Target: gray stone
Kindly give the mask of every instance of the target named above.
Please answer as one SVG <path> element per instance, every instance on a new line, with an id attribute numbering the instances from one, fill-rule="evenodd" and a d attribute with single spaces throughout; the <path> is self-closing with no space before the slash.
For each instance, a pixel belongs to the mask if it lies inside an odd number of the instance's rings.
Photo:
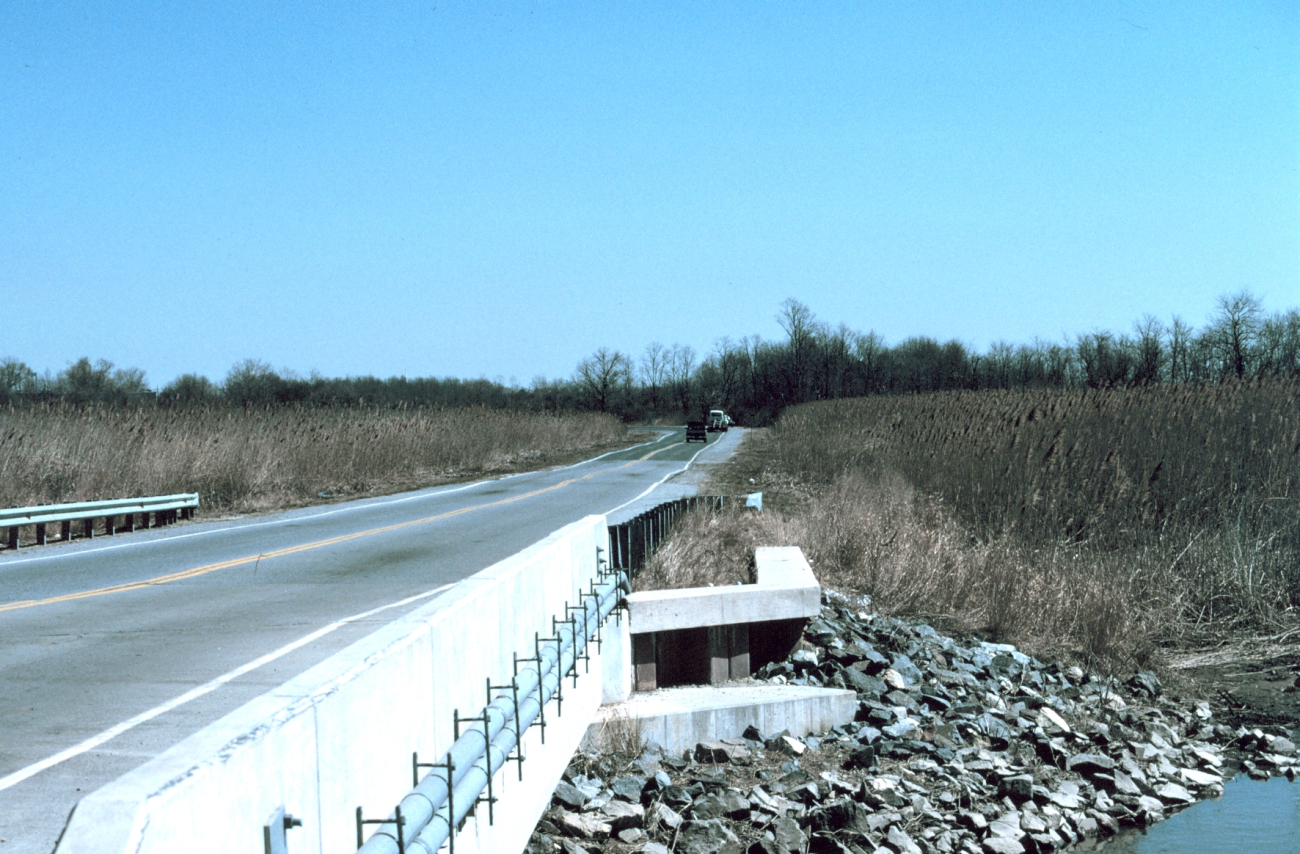
<path id="1" fill-rule="evenodd" d="M 1099 772 L 1112 772 L 1115 767 L 1115 761 L 1104 754 L 1077 754 L 1069 759 L 1067 763 L 1067 769 L 1084 776 Z"/>
<path id="2" fill-rule="evenodd" d="M 852 668 L 846 668 L 839 672 L 847 687 L 859 693 L 877 697 L 885 693 L 889 688 L 881 678 L 870 676 Z"/>
<path id="3" fill-rule="evenodd" d="M 1019 840 L 1011 837 L 990 837 L 982 841 L 981 849 L 988 854 L 1024 854 L 1025 848 Z"/>
<path id="4" fill-rule="evenodd" d="M 581 810 L 590 797 L 577 787 L 567 781 L 560 781 L 557 785 L 553 795 L 553 800 L 573 810 Z"/>
<path id="5" fill-rule="evenodd" d="M 748 758 L 748 752 L 744 747 L 727 744 L 719 741 L 699 742 L 694 752 L 695 761 L 702 763 L 726 763 Z"/>
<path id="6" fill-rule="evenodd" d="M 1143 795 L 1137 799 L 1139 808 L 1144 811 L 1150 813 L 1162 813 L 1164 808 L 1164 803 L 1158 799 L 1150 796 Z"/>
<path id="7" fill-rule="evenodd" d="M 664 826 L 670 829 L 675 829 L 680 826 L 683 820 L 679 814 L 665 804 L 660 803 L 655 805 L 652 811 L 652 815 L 654 819 Z"/>
<path id="8" fill-rule="evenodd" d="M 787 817 L 780 817 L 773 822 L 771 828 L 776 845 L 781 852 L 802 852 L 807 843 L 807 838 L 797 822 Z"/>
<path id="9" fill-rule="evenodd" d="M 810 837 L 809 854 L 857 854 L 854 850 L 847 847 L 832 834 L 818 833 Z"/>
<path id="10" fill-rule="evenodd" d="M 600 814 L 610 825 L 615 832 L 629 828 L 638 828 L 644 826 L 645 816 L 645 809 L 639 804 L 634 804 L 619 800 L 612 800 L 600 810 Z"/>
<path id="11" fill-rule="evenodd" d="M 608 823 L 599 820 L 597 816 L 576 814 L 560 808 L 558 818 L 561 829 L 574 836 L 600 840 L 607 839 L 613 830 Z"/>
<path id="12" fill-rule="evenodd" d="M 664 803 L 666 803 L 676 809 L 684 809 L 690 806 L 694 799 L 691 793 L 681 786 L 676 785 L 672 785 L 661 790 L 660 797 Z"/>
<path id="13" fill-rule="evenodd" d="M 553 839 L 548 836 L 538 833 L 534 833 L 525 847 L 523 854 L 555 854 L 557 846 Z"/>
<path id="14" fill-rule="evenodd" d="M 1294 756 L 1297 752 L 1297 747 L 1294 742 L 1284 737 L 1268 735 L 1265 740 L 1269 751 L 1284 756 Z"/>
<path id="15" fill-rule="evenodd" d="M 889 845 L 899 854 L 922 854 L 922 850 L 912 838 L 905 832 L 896 826 L 891 826 L 886 838 Z"/>
<path id="16" fill-rule="evenodd" d="M 1113 776 L 1116 792 L 1123 795 L 1127 795 L 1136 797 L 1142 794 L 1141 790 L 1129 776 L 1119 769 L 1115 769 Z"/>
<path id="17" fill-rule="evenodd" d="M 1034 781 L 1031 774 L 1023 774 L 1004 778 L 999 782 L 998 795 L 1011 797 L 1016 803 L 1024 803 L 1032 798 Z"/>
<path id="18" fill-rule="evenodd" d="M 1006 812 L 988 824 L 988 832 L 990 836 L 1015 838 L 1020 840 L 1026 834 L 1021 828 L 1021 814 L 1017 812 Z"/>
<path id="19" fill-rule="evenodd" d="M 808 813 L 806 823 L 811 831 L 815 831 L 835 833 L 843 831 L 866 833 L 871 829 L 868 820 L 870 812 L 860 804 L 848 799 L 842 799 L 817 808 Z"/>
<path id="20" fill-rule="evenodd" d="M 592 854 L 586 847 L 580 845 L 574 841 L 569 839 L 561 838 L 559 841 L 559 847 L 563 854 Z"/>
<path id="21" fill-rule="evenodd" d="M 719 818 L 702 821 L 693 820 L 684 822 L 678 830 L 674 850 L 680 854 L 741 854 L 743 847 L 739 838 Z"/>
<path id="22" fill-rule="evenodd" d="M 1119 831 L 1119 825 L 1115 818 L 1110 815 L 1106 812 L 1101 810 L 1088 810 L 1087 814 L 1097 823 L 1100 835 L 1105 836 L 1113 835 Z"/>
<path id="23" fill-rule="evenodd" d="M 885 670 L 880 676 L 889 688 L 895 690 L 907 690 L 909 686 L 903 676 L 895 670 L 891 668 Z"/>
<path id="24" fill-rule="evenodd" d="M 893 658 L 892 669 L 900 675 L 908 686 L 916 686 L 921 684 L 923 680 L 923 675 L 921 671 L 912 661 L 907 655 L 898 655 Z"/>
<path id="25" fill-rule="evenodd" d="M 1047 824 L 1041 817 L 1034 813 L 1027 811 L 1020 813 L 1020 828 L 1031 835 L 1046 832 L 1048 828 Z"/>
<path id="26" fill-rule="evenodd" d="M 745 798 L 737 791 L 728 789 L 718 792 L 708 794 L 693 803 L 690 810 L 692 818 L 700 820 L 728 817 L 733 818 L 747 817 L 751 806 L 749 800 Z"/>
<path id="27" fill-rule="evenodd" d="M 782 735 L 769 744 L 769 749 L 774 749 L 785 754 L 798 757 L 807 751 L 807 746 L 801 741 L 789 735 Z"/>
<path id="28" fill-rule="evenodd" d="M 905 720 L 882 728 L 884 734 L 895 739 L 903 739 L 910 738 L 919 731 L 916 722 L 909 720 Z"/>
<path id="29" fill-rule="evenodd" d="M 1163 802 L 1174 804 L 1187 804 L 1194 803 L 1196 799 L 1187 789 L 1174 783 L 1167 783 L 1156 790 L 1155 794 Z"/>
<path id="30" fill-rule="evenodd" d="M 1049 801 L 1064 809 L 1071 810 L 1076 810 L 1081 807 L 1081 803 L 1077 794 L 1063 790 L 1050 793 L 1048 797 Z"/>
<path id="31" fill-rule="evenodd" d="M 646 784 L 644 780 L 633 777 L 620 777 L 613 780 L 610 784 L 610 791 L 614 796 L 630 802 L 639 802 Z"/>
<path id="32" fill-rule="evenodd" d="M 1080 837 L 1087 838 L 1097 837 L 1099 831 L 1099 827 L 1097 821 L 1089 815 L 1085 814 L 1076 814 L 1071 817 L 1076 829 Z"/>

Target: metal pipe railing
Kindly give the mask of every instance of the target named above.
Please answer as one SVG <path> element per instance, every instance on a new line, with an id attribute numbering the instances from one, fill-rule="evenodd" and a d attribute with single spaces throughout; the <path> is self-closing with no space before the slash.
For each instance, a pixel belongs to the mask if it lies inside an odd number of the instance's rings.
<path id="1" fill-rule="evenodd" d="M 452 830 L 475 806 L 486 789 L 490 794 L 491 780 L 514 752 L 523 733 L 542 717 L 546 704 L 561 691 L 561 680 L 575 668 L 590 640 L 599 638 L 599 627 L 629 591 L 626 575 L 618 569 L 602 570 L 600 584 L 593 582 L 591 592 L 582 594 L 579 607 L 566 606 L 566 620 L 554 622 L 555 637 L 535 640 L 535 657 L 521 661 L 535 665 L 516 672 L 509 691 L 488 704 L 478 718 L 468 719 L 480 724 L 459 735 L 442 762 L 427 766 L 434 768 L 405 796 L 395 810 L 359 848 L 365 854 L 395 854 L 418 850 L 434 854 L 451 836 Z"/>

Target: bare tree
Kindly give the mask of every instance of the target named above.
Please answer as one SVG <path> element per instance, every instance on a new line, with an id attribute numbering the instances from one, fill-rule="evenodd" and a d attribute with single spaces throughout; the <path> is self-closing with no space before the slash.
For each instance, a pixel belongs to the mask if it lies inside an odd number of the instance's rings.
<path id="1" fill-rule="evenodd" d="M 1168 375 L 1171 382 L 1186 382 L 1191 380 L 1190 348 L 1194 330 L 1179 316 L 1175 315 L 1166 330 L 1168 358 Z"/>
<path id="2" fill-rule="evenodd" d="M 788 362 L 786 382 L 787 404 L 800 402 L 807 398 L 807 376 L 812 347 L 817 330 L 815 317 L 808 307 L 794 298 L 788 298 L 782 303 L 776 319 L 788 336 Z"/>
<path id="3" fill-rule="evenodd" d="M 1248 291 L 1243 290 L 1233 295 L 1219 297 L 1218 310 L 1211 326 L 1212 339 L 1217 353 L 1222 363 L 1225 374 L 1234 374 L 1238 379 L 1245 375 L 1252 355 L 1251 351 L 1258 334 L 1262 310 L 1259 299 Z"/>
<path id="4" fill-rule="evenodd" d="M 1135 384 L 1142 385 L 1154 384 L 1160 381 L 1165 357 L 1162 341 L 1164 333 L 1164 326 L 1156 317 L 1145 313 L 1140 321 L 1135 322 L 1134 327 L 1136 337 L 1136 357 L 1132 379 Z"/>
<path id="5" fill-rule="evenodd" d="M 671 354 L 662 344 L 656 341 L 647 345 L 641 359 L 640 365 L 642 382 L 649 391 L 650 397 L 651 411 L 657 411 L 659 406 L 659 393 L 667 372 Z"/>
<path id="6" fill-rule="evenodd" d="M 685 418 L 690 419 L 691 380 L 695 370 L 696 354 L 691 346 L 674 344 L 669 357 L 669 376 L 674 394 Z"/>
<path id="7" fill-rule="evenodd" d="M 866 393 L 878 393 L 883 390 L 884 360 L 887 349 L 884 339 L 873 330 L 858 336 L 854 343 L 854 354 L 860 364 Z"/>
<path id="8" fill-rule="evenodd" d="M 714 352 L 709 361 L 716 370 L 715 384 L 711 390 L 709 404 L 731 409 L 740 393 L 743 381 L 742 373 L 747 361 L 747 351 L 745 347 L 732 341 L 729 336 L 724 336 L 715 342 Z"/>
<path id="9" fill-rule="evenodd" d="M 630 359 L 619 351 L 601 347 L 593 355 L 582 360 L 578 365 L 575 378 L 592 405 L 599 411 L 604 412 L 608 410 L 612 395 L 626 376 L 630 368 Z"/>
<path id="10" fill-rule="evenodd" d="M 1257 373 L 1261 376 L 1274 375 L 1287 376 L 1300 372 L 1300 310 L 1293 309 L 1285 313 L 1276 313 L 1260 323 L 1257 338 Z"/>

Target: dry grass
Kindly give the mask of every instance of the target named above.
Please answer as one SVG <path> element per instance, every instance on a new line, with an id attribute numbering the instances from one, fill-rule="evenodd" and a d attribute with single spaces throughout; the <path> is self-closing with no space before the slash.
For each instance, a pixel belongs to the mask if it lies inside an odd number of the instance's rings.
<path id="1" fill-rule="evenodd" d="M 1275 632 L 1294 624 L 1300 580 L 1300 387 L 1294 380 L 1232 386 L 1068 393 L 1055 391 L 955 393 L 826 402 L 791 409 L 772 430 L 748 439 L 735 466 L 770 498 L 765 545 L 801 545 L 824 584 L 870 595 L 883 611 L 954 623 L 1046 654 L 1075 655 L 1101 666 L 1145 665 L 1159 647 L 1204 644 L 1225 634 Z M 696 555 L 696 570 L 707 577 L 708 548 L 671 542 L 666 549 Z M 748 534 L 739 530 L 727 536 L 748 548 Z"/>
<path id="2" fill-rule="evenodd" d="M 756 547 L 781 544 L 782 533 L 772 528 L 781 524 L 781 516 L 759 514 L 742 508 L 729 507 L 725 509 L 701 508 L 685 514 L 672 533 L 631 580 L 634 591 L 662 590 L 720 585 L 752 583 L 754 569 L 753 554 Z"/>
<path id="3" fill-rule="evenodd" d="M 53 406 L 0 409 L 0 507 L 198 491 L 205 511 L 223 512 L 260 510 L 318 501 L 320 492 L 335 497 L 391 492 L 480 475 L 535 468 L 626 442 L 626 429 L 612 417 L 593 414 L 559 415 L 484 409 L 384 410 L 350 408 L 238 410 L 227 408 L 83 408 Z"/>

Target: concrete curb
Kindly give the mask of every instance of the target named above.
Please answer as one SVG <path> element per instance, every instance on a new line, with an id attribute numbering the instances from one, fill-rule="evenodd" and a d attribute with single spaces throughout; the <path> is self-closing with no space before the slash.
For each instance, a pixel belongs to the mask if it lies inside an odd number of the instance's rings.
<path id="1" fill-rule="evenodd" d="M 787 730 L 796 737 L 822 732 L 853 721 L 859 706 L 855 691 L 788 685 L 761 685 L 680 687 L 632 695 L 626 702 L 600 707 L 583 743 L 599 746 L 603 739 L 639 733 L 645 741 L 675 755 L 694 748 L 698 742 L 739 737 L 751 724 L 767 735 Z"/>

